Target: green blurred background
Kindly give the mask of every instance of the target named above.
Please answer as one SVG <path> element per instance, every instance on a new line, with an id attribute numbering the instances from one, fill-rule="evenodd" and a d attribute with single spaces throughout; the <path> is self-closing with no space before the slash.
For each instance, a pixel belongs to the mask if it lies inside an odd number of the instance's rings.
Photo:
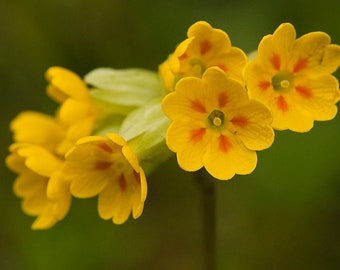
<path id="1" fill-rule="evenodd" d="M 262 36 L 273 32 L 280 23 L 289 21 L 295 25 L 299 36 L 310 31 L 320 30 L 329 33 L 334 43 L 340 44 L 339 0 L 310 1 L 306 0 L 247 1 L 243 0 L 218 1 L 180 0 L 168 1 L 90 0 L 2 0 L 0 4 L 0 76 L 1 82 L 0 147 L 1 161 L 5 158 L 12 137 L 8 127 L 10 120 L 22 110 L 32 109 L 48 113 L 53 113 L 54 104 L 46 97 L 44 73 L 49 66 L 58 65 L 68 68 L 82 75 L 95 68 L 105 66 L 118 68 L 141 67 L 156 70 L 158 66 L 185 36 L 187 28 L 197 20 L 206 20 L 214 27 L 224 29 L 229 35 L 233 44 L 248 52 L 256 48 Z M 216 180 L 218 200 L 218 269 L 246 270 L 299 269 L 317 270 L 340 269 L 340 115 L 330 122 L 317 122 L 311 133 L 303 134 L 288 132 L 277 132 L 274 146 L 258 154 L 259 162 L 255 172 L 248 176 L 238 176 L 226 182 Z M 181 171 L 173 159 L 158 168 L 156 172 L 148 178 L 149 192 L 143 215 L 139 220 L 130 219 L 126 224 L 118 226 L 100 219 L 96 211 L 96 199 L 74 200 L 71 211 L 66 218 L 48 231 L 33 231 L 29 228 L 34 218 L 25 215 L 20 208 L 20 200 L 13 195 L 12 184 L 15 177 L 4 165 L 0 165 L 0 270 L 65 270 L 120 269 L 124 270 L 145 269 L 201 270 L 202 260 L 202 234 L 200 200 L 200 193 L 191 174 Z"/>

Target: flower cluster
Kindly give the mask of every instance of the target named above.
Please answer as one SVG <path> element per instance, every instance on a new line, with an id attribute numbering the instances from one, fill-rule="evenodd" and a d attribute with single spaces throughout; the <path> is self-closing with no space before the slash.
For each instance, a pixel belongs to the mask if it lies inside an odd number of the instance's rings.
<path id="1" fill-rule="evenodd" d="M 98 207 L 99 215 L 104 219 L 111 219 L 115 224 L 120 224 L 126 221 L 131 211 L 134 219 L 141 215 L 146 197 L 147 189 L 145 174 L 139 163 L 138 158 L 120 135 L 114 133 L 126 117 L 129 112 L 141 108 L 140 103 L 142 99 L 157 98 L 162 89 L 158 76 L 147 71 L 139 70 L 131 70 L 119 71 L 104 69 L 95 70 L 87 75 L 87 83 L 73 72 L 59 67 L 51 67 L 45 75 L 49 83 L 47 87 L 47 94 L 59 104 L 55 114 L 51 116 L 38 112 L 30 111 L 22 112 L 12 121 L 11 126 L 14 142 L 9 148 L 10 153 L 6 160 L 7 166 L 18 175 L 14 185 L 14 191 L 17 196 L 23 199 L 22 204 L 23 211 L 28 214 L 37 217 L 32 225 L 32 229 L 47 229 L 66 216 L 70 208 L 72 196 L 79 198 L 86 198 L 98 195 Z M 126 99 L 129 91 L 135 96 L 135 91 L 140 96 L 139 100 Z M 116 97 L 113 102 L 105 98 L 111 91 Z M 147 136 L 145 131 L 130 137 L 131 141 L 139 136 Z M 115 88 L 105 87 L 105 81 L 112 81 Z M 108 130 L 112 131 L 105 137 L 99 135 Z M 141 93 L 143 88 L 147 89 L 146 94 Z M 141 156 L 145 151 L 137 149 Z M 86 84 L 92 84 L 91 90 Z M 135 80 L 128 80 L 132 75 Z"/>
<path id="2" fill-rule="evenodd" d="M 59 104 L 54 116 L 32 111 L 21 112 L 11 123 L 14 143 L 9 147 L 9 154 L 6 160 L 7 166 L 18 175 L 14 183 L 14 193 L 22 199 L 23 212 L 36 217 L 32 229 L 47 229 L 65 217 L 70 208 L 72 197 L 87 198 L 98 196 L 98 213 L 101 218 L 110 219 L 116 224 L 124 223 L 129 217 L 138 218 L 142 213 L 147 194 L 146 176 L 160 163 L 175 153 L 180 168 L 192 172 L 204 168 L 216 179 L 229 180 L 236 174 L 249 174 L 255 169 L 257 162 L 257 151 L 270 147 L 274 140 L 274 130 L 310 131 L 315 121 L 333 120 L 337 112 L 336 104 L 340 96 L 338 80 L 331 74 L 340 66 L 340 46 L 330 43 L 330 37 L 322 32 L 313 32 L 296 39 L 294 26 L 286 22 L 279 26 L 272 35 L 265 36 L 259 44 L 255 58 L 250 60 L 241 49 L 233 46 L 227 33 L 203 21 L 195 22 L 188 30 L 187 36 L 160 66 L 158 72 L 134 68 L 122 70 L 99 68 L 88 73 L 83 79 L 74 73 L 61 67 L 52 67 L 45 73 L 48 81 L 47 94 Z"/>

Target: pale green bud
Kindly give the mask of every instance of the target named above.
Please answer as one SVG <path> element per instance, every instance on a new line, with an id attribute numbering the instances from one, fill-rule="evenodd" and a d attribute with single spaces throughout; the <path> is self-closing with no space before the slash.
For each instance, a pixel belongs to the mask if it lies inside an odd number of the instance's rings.
<path id="1" fill-rule="evenodd" d="M 91 91 L 90 91 L 92 99 L 101 110 L 108 114 L 114 114 L 125 115 L 134 109 L 143 105 L 153 99 L 164 95 L 164 88 L 157 72 L 141 69 L 134 68 L 126 69 L 98 68 L 88 73 L 84 78 L 85 82 L 91 87 Z"/>
<path id="2" fill-rule="evenodd" d="M 96 124 L 94 134 L 99 135 L 104 135 L 109 132 L 119 132 L 124 118 L 131 112 L 139 107 L 143 106 L 156 98 L 160 99 L 165 93 L 163 85 L 157 72 L 141 69 L 134 68 L 126 69 L 98 68 L 88 73 L 84 78 L 85 81 L 91 88 L 90 94 L 92 99 L 100 113 L 100 117 Z"/>
<path id="3" fill-rule="evenodd" d="M 149 172 L 158 164 L 169 158 L 173 153 L 167 148 L 165 141 L 166 131 L 171 121 L 163 114 L 161 103 L 161 98 L 157 98 L 145 105 L 133 111 L 127 116 L 123 122 L 119 133 L 126 139 L 134 151 L 146 172 Z"/>

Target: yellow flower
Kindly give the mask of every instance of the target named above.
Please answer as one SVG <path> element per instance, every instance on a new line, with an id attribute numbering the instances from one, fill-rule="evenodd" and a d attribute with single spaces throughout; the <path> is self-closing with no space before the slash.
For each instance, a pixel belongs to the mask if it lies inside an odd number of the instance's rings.
<path id="1" fill-rule="evenodd" d="M 226 180 L 232 178 L 235 174 L 250 174 L 256 166 L 257 158 L 255 150 L 261 150 L 267 148 L 273 143 L 274 133 L 271 127 L 272 118 L 268 109 L 260 103 L 249 99 L 243 86 L 238 82 L 227 77 L 223 71 L 218 68 L 213 67 L 206 70 L 201 79 L 192 77 L 184 78 L 177 83 L 175 91 L 167 95 L 163 101 L 163 109 L 166 115 L 173 121 L 167 131 L 166 140 L 168 146 L 172 151 L 177 153 L 177 159 L 180 167 L 187 171 L 195 171 L 204 166 L 209 173 L 217 179 Z"/>
<path id="2" fill-rule="evenodd" d="M 246 56 L 242 50 L 232 46 L 228 34 L 221 30 L 213 28 L 206 22 L 202 21 L 198 21 L 189 28 L 187 34 L 188 38 L 179 44 L 173 54 L 169 56 L 169 59 L 160 66 L 160 73 L 168 90 L 173 90 L 176 83 L 180 78 L 190 76 L 199 77 L 199 79 L 207 68 L 214 66 L 218 67 L 224 71 L 227 75 L 239 80 L 243 80 L 242 72 L 246 62 Z"/>
<path id="3" fill-rule="evenodd" d="M 58 147 L 57 152 L 64 155 L 79 138 L 90 135 L 94 128 L 95 121 L 99 118 L 99 111 L 91 99 L 88 88 L 83 80 L 76 74 L 68 70 L 61 67 L 50 67 L 46 73 L 46 77 L 49 82 L 47 89 L 47 94 L 53 99 L 61 104 L 57 112 L 56 117 L 57 121 L 64 129 L 66 134 L 63 141 L 61 141 Z"/>
<path id="4" fill-rule="evenodd" d="M 138 218 L 142 213 L 147 193 L 147 185 L 145 175 L 143 170 L 140 166 L 137 158 L 131 149 L 120 135 L 116 134 L 110 133 L 107 138 L 96 136 L 91 136 L 80 139 L 72 149 L 66 154 L 66 162 L 63 169 L 63 173 L 65 177 L 70 183 L 70 192 L 76 197 L 83 198 L 87 198 L 99 195 L 98 200 L 98 211 L 101 218 L 106 219 L 111 219 L 116 224 L 124 223 L 128 218 L 131 212 L 134 218 Z"/>
<path id="5" fill-rule="evenodd" d="M 93 131 L 94 123 L 98 115 L 95 107 L 91 100 L 85 84 L 77 75 L 63 68 L 53 67 L 46 72 L 51 84 L 47 88 L 47 93 L 56 101 L 61 103 L 54 117 L 42 113 L 31 111 L 22 112 L 11 122 L 10 127 L 13 132 L 13 139 L 15 143 L 10 147 L 10 154 L 7 158 L 7 165 L 10 169 L 19 174 L 14 184 L 14 191 L 17 196 L 23 198 L 23 212 L 38 217 L 32 226 L 33 229 L 47 229 L 63 218 L 67 213 L 71 203 L 71 195 L 69 191 L 69 182 L 65 182 L 60 170 L 64 162 L 64 155 L 79 138 L 90 135 Z"/>
<path id="6" fill-rule="evenodd" d="M 326 33 L 320 32 L 314 32 L 306 34 L 296 39 L 296 33 L 292 24 L 285 23 L 280 25 L 272 35 L 268 35 L 263 38 L 259 45 L 257 58 L 247 64 L 245 71 L 245 78 L 250 97 L 259 101 L 266 105 L 271 111 L 273 115 L 273 126 L 275 129 L 282 130 L 288 129 L 299 132 L 305 132 L 310 130 L 313 126 L 314 120 L 321 121 L 329 120 L 334 118 L 337 112 L 337 108 L 335 104 L 339 99 L 339 87 L 337 79 L 331 75 L 338 67 L 340 63 L 340 46 L 332 44 L 330 44 L 330 38 Z"/>
<path id="7" fill-rule="evenodd" d="M 65 132 L 62 126 L 58 124 L 56 120 L 51 116 L 42 113 L 31 111 L 24 111 L 14 118 L 10 124 L 10 128 L 13 133 L 13 140 L 17 142 L 22 142 L 34 144 L 42 146 L 51 151 L 54 151 L 58 145 L 65 135 Z"/>
<path id="8" fill-rule="evenodd" d="M 14 191 L 17 196 L 23 199 L 22 204 L 22 208 L 25 213 L 37 217 L 32 225 L 32 229 L 47 229 L 51 227 L 56 223 L 65 217 L 69 210 L 71 202 L 71 196 L 69 190 L 69 183 L 63 180 L 60 170 L 62 165 L 62 161 L 42 147 L 36 145 L 21 143 L 15 143 L 10 146 L 10 150 L 11 154 L 6 158 L 6 163 L 9 168 L 19 174 L 14 183 Z M 49 192 L 51 184 L 53 187 L 53 192 Z"/>

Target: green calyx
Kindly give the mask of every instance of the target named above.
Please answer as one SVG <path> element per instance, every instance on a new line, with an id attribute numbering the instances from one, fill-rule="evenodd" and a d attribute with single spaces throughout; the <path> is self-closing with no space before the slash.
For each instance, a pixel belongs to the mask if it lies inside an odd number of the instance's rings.
<path id="1" fill-rule="evenodd" d="M 282 92 L 287 92 L 294 88 L 294 75 L 290 72 L 281 71 L 272 77 L 272 85 L 275 91 Z"/>
<path id="2" fill-rule="evenodd" d="M 207 119 L 208 124 L 211 128 L 220 130 L 224 125 L 225 123 L 225 116 L 224 112 L 223 112 L 219 110 L 215 109 L 209 115 Z"/>

